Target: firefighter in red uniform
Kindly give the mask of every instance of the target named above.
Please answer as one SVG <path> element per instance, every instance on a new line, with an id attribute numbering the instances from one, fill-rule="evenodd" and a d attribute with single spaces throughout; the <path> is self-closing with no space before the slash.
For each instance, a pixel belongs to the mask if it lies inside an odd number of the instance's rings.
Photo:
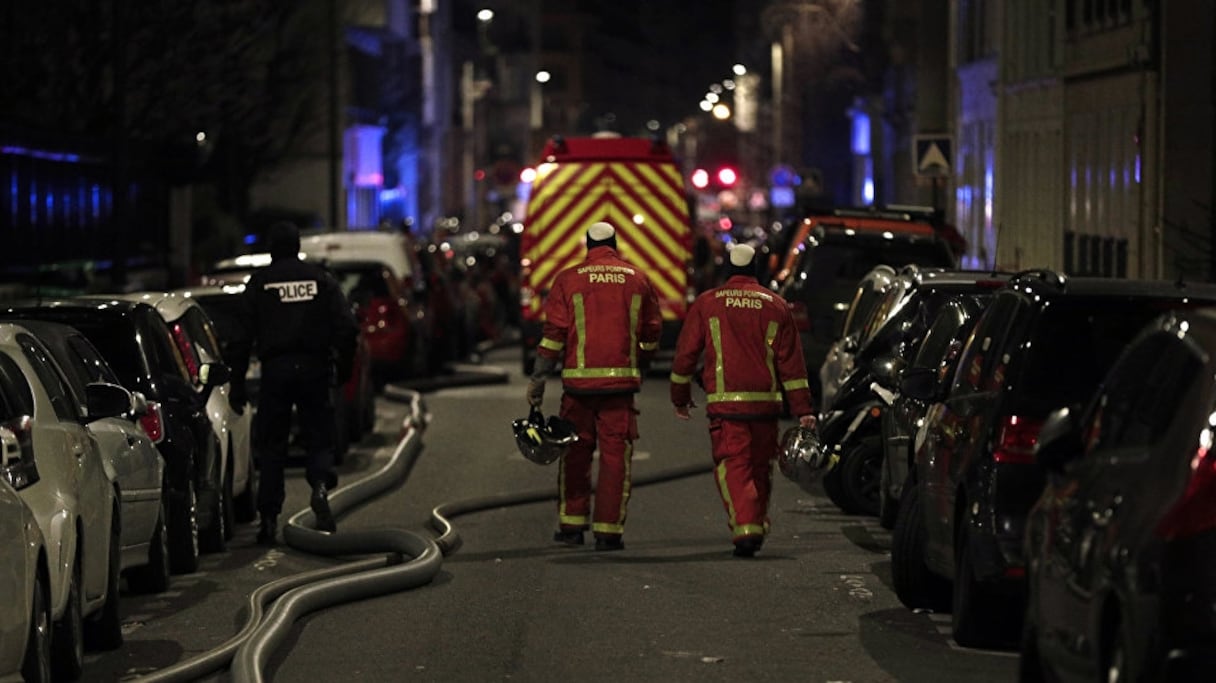
<path id="1" fill-rule="evenodd" d="M 705 355 L 701 381 L 707 395 L 707 411 L 717 485 L 727 514 L 737 557 L 752 557 L 761 547 L 769 526 L 767 511 L 771 490 L 771 463 L 778 451 L 779 419 L 783 411 L 783 395 L 802 426 L 810 428 L 815 424 L 808 381 L 798 333 L 784 299 L 757 283 L 754 248 L 739 244 L 730 250 L 727 282 L 700 295 L 691 306 L 682 327 L 672 368 L 670 391 L 677 418 L 688 420 L 692 404 L 691 383 L 699 361 Z"/>
<path id="2" fill-rule="evenodd" d="M 580 546 L 589 525 L 596 539 L 596 550 L 620 550 L 630 490 L 633 443 L 638 437 L 634 396 L 641 384 L 641 369 L 657 347 L 662 327 L 657 296 L 644 272 L 618 256 L 615 229 L 606 222 L 592 224 L 586 234 L 587 258 L 581 263 L 558 274 L 544 304 L 545 325 L 527 395 L 530 406 L 542 405 L 546 377 L 561 360 L 563 392 L 559 416 L 575 424 L 579 439 L 559 461 L 559 529 L 554 536 L 555 542 Z M 598 445 L 599 463 L 592 516 L 591 463 Z"/>

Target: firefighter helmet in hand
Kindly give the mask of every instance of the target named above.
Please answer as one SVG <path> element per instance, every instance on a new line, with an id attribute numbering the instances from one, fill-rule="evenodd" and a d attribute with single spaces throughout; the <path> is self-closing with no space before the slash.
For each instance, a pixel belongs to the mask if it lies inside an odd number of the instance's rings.
<path id="1" fill-rule="evenodd" d="M 795 482 L 804 490 L 808 490 L 837 463 L 838 457 L 823 444 L 816 429 L 799 426 L 794 426 L 787 430 L 782 437 L 780 450 L 778 456 L 778 466 L 783 475 Z"/>
<path id="2" fill-rule="evenodd" d="M 578 438 L 574 425 L 568 421 L 553 415 L 546 420 L 538 408 L 533 408 L 528 417 L 514 420 L 512 424 L 516 444 L 523 456 L 536 464 L 547 465 L 559 459 Z"/>

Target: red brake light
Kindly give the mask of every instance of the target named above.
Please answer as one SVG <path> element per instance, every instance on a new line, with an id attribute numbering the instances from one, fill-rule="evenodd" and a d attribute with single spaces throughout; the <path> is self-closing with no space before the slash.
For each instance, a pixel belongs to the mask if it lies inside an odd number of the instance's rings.
<path id="1" fill-rule="evenodd" d="M 172 326 L 173 337 L 185 361 L 192 380 L 197 380 L 199 373 L 199 364 L 194 354 L 189 340 L 181 324 L 177 323 Z"/>
<path id="2" fill-rule="evenodd" d="M 1193 536 L 1201 532 L 1216 528 L 1216 457 L 1209 453 L 1207 447 L 1200 447 L 1191 461 L 1191 474 L 1184 493 L 1178 501 L 1158 524 L 1156 530 L 1157 534 L 1166 540 L 1171 540 Z"/>
<path id="3" fill-rule="evenodd" d="M 154 443 L 160 443 L 164 437 L 164 419 L 162 407 L 159 402 L 151 401 L 147 401 L 147 411 L 144 415 L 140 416 L 139 422 L 144 431 Z"/>
<path id="4" fill-rule="evenodd" d="M 1043 422 L 1039 420 L 1029 419 L 1014 415 L 1004 418 L 998 430 L 996 446 L 993 451 L 993 459 L 995 463 L 1035 464 L 1034 450 Z"/>

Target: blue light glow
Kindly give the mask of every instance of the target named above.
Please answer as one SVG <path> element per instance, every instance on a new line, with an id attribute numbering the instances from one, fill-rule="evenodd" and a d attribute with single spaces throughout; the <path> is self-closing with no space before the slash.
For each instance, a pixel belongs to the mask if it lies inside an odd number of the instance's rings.
<path id="1" fill-rule="evenodd" d="M 867 113 L 858 109 L 851 110 L 853 115 L 852 122 L 852 152 L 856 155 L 869 155 L 871 150 L 870 129 L 870 119 Z"/>

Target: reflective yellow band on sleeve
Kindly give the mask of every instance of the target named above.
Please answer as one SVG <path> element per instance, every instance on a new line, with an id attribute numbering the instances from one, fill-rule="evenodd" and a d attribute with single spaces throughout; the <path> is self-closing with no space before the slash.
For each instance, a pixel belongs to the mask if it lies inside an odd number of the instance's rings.
<path id="1" fill-rule="evenodd" d="M 564 349 L 565 343 L 562 341 L 558 341 L 545 338 L 540 341 L 540 347 L 548 350 L 559 351 Z"/>
<path id="2" fill-rule="evenodd" d="M 640 344 L 640 349 L 647 351 L 652 351 L 658 349 L 659 345 L 658 342 L 644 342 Z"/>
<path id="3" fill-rule="evenodd" d="M 692 380 L 691 376 L 687 375 L 682 375 L 674 373 L 670 373 L 670 382 L 677 384 L 688 384 Z"/>
<path id="4" fill-rule="evenodd" d="M 797 379 L 795 380 L 790 380 L 783 383 L 783 387 L 786 391 L 790 391 L 809 388 L 809 381 L 806 379 Z"/>

